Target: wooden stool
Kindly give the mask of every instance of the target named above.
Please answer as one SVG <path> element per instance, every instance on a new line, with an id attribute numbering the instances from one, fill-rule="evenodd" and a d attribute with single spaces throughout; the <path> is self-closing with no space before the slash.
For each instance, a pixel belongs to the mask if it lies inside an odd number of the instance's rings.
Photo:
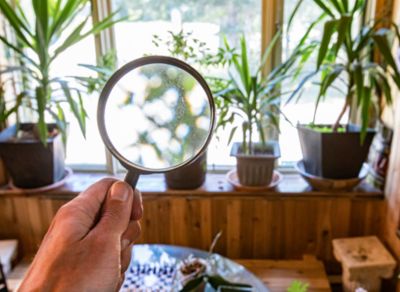
<path id="1" fill-rule="evenodd" d="M 333 240 L 334 255 L 338 261 L 342 263 L 343 274 L 342 278 L 345 291 L 355 291 L 356 288 L 361 287 L 370 292 L 380 291 L 381 282 L 381 278 L 390 278 L 393 274 L 396 263 L 394 259 L 375 235 L 368 237 L 362 237 L 339 239 Z"/>

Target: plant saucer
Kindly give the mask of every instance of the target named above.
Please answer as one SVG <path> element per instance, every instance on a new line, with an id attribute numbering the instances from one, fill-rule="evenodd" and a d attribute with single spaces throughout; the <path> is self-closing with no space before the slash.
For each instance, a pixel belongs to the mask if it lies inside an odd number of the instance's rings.
<path id="1" fill-rule="evenodd" d="M 274 189 L 282 180 L 284 176 L 279 172 L 275 170 L 274 169 L 272 180 L 270 184 L 266 186 L 245 186 L 240 184 L 237 173 L 236 169 L 233 169 L 226 174 L 226 178 L 229 183 L 237 190 L 239 191 L 258 192 Z"/>
<path id="2" fill-rule="evenodd" d="M 61 180 L 49 185 L 35 188 L 20 188 L 14 185 L 13 181 L 10 178 L 9 184 L 9 188 L 15 191 L 18 191 L 26 193 L 37 193 L 50 191 L 61 187 L 66 183 L 68 179 L 72 176 L 73 172 L 71 168 L 66 167 L 64 171 L 64 175 Z"/>
<path id="3" fill-rule="evenodd" d="M 341 191 L 346 190 L 348 191 L 353 189 L 361 183 L 366 177 L 368 173 L 369 167 L 365 162 L 362 168 L 358 177 L 354 178 L 344 179 L 335 179 L 319 177 L 311 174 L 307 173 L 305 169 L 303 160 L 299 160 L 294 166 L 299 173 L 307 182 L 313 189 L 320 191 Z"/>

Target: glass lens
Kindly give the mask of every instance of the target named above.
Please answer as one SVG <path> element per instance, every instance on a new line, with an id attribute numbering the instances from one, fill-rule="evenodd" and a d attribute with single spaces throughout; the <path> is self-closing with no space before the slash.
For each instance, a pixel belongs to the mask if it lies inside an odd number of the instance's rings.
<path id="1" fill-rule="evenodd" d="M 211 130 L 211 112 L 209 100 L 206 92 L 199 82 L 188 72 L 176 66 L 160 63 L 155 63 L 136 68 L 123 76 L 113 88 L 108 98 L 105 109 L 105 127 L 110 140 L 114 147 L 126 160 L 143 168 L 155 170 L 173 167 L 188 161 L 200 151 L 205 143 Z"/>

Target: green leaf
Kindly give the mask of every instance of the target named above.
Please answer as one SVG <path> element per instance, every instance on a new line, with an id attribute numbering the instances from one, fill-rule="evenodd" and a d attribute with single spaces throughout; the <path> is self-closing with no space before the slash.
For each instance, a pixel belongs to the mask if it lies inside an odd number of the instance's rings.
<path id="1" fill-rule="evenodd" d="M 353 7 L 352 12 L 352 14 L 355 14 L 355 12 L 361 9 L 363 9 L 363 8 L 365 5 L 367 1 L 363 0 L 356 0 Z"/>
<path id="2" fill-rule="evenodd" d="M 364 86 L 364 81 L 363 70 L 361 64 L 354 64 L 353 76 L 355 83 L 357 99 L 357 103 L 358 107 L 360 105 L 362 100 L 363 100 Z"/>
<path id="3" fill-rule="evenodd" d="M 300 281 L 293 281 L 289 287 L 288 286 L 287 292 L 307 292 L 308 290 L 309 285 L 308 283 L 304 283 Z"/>
<path id="4" fill-rule="evenodd" d="M 235 133 L 237 130 L 238 126 L 235 126 L 235 128 L 234 126 L 230 132 L 229 138 L 228 139 L 228 143 L 226 144 L 230 145 Z"/>
<path id="5" fill-rule="evenodd" d="M 373 39 L 383 57 L 385 61 L 393 70 L 394 77 L 394 81 L 395 81 L 397 86 L 400 88 L 400 74 L 396 63 L 392 54 L 391 47 L 388 40 L 387 34 L 387 30 L 385 29 L 381 29 L 373 35 Z"/>
<path id="6" fill-rule="evenodd" d="M 19 40 L 25 45 L 32 48 L 32 45 L 25 35 L 32 36 L 32 34 L 30 30 L 18 16 L 15 12 L 13 8 L 4 0 L 0 0 L 0 10 L 3 14 L 15 32 Z"/>
<path id="7" fill-rule="evenodd" d="M 327 91 L 327 90 L 341 73 L 343 72 L 345 68 L 343 66 L 339 65 L 337 66 L 335 66 L 334 69 L 329 72 L 321 82 L 320 91 L 319 95 L 324 97 Z"/>
<path id="8" fill-rule="evenodd" d="M 246 41 L 244 36 L 242 36 L 241 39 L 241 62 L 242 62 L 241 66 L 237 66 L 238 74 L 239 72 L 245 88 L 248 95 L 251 90 L 251 78 L 249 65 L 248 61 L 247 50 Z"/>
<path id="9" fill-rule="evenodd" d="M 49 18 L 48 11 L 48 1 L 50 0 L 32 0 L 32 6 L 34 10 L 36 17 L 36 23 L 41 40 L 41 44 L 43 44 L 47 46 L 48 42 L 48 22 Z"/>
<path id="10" fill-rule="evenodd" d="M 319 69 L 323 62 L 327 54 L 330 42 L 332 41 L 332 37 L 337 28 L 338 21 L 336 20 L 330 20 L 325 23 L 324 28 L 323 34 L 320 46 L 317 63 L 317 69 Z"/>
<path id="11" fill-rule="evenodd" d="M 314 0 L 315 3 L 327 14 L 333 18 L 335 17 L 335 16 L 328 6 L 324 3 L 327 0 Z"/>
<path id="12" fill-rule="evenodd" d="M 299 94 L 306 83 L 318 73 L 318 71 L 316 71 L 309 74 L 304 77 L 296 88 L 293 92 L 289 97 L 287 101 L 286 100 L 286 104 L 290 103 L 294 97 L 295 97 Z"/>
<path id="13" fill-rule="evenodd" d="M 68 36 L 65 40 L 55 51 L 55 56 L 59 55 L 60 53 L 64 51 L 68 48 L 72 46 L 81 40 L 81 33 L 86 24 L 90 17 L 91 16 L 87 16 L 87 18 L 78 25 Z"/>
<path id="14" fill-rule="evenodd" d="M 300 8 L 302 3 L 303 3 L 303 0 L 298 0 L 293 10 L 290 15 L 287 23 L 287 27 L 286 30 L 289 31 L 290 31 L 291 26 L 293 21 L 296 14 Z"/>
<path id="15" fill-rule="evenodd" d="M 364 86 L 364 91 L 363 98 L 361 106 L 361 134 L 360 136 L 361 140 L 361 144 L 363 144 L 365 140 L 367 134 L 369 119 L 369 113 L 371 102 L 371 93 L 372 91 L 370 87 Z"/>
<path id="16" fill-rule="evenodd" d="M 271 54 L 275 48 L 276 45 L 280 39 L 282 35 L 282 31 L 280 29 L 274 36 L 271 41 L 266 48 L 262 56 L 261 62 L 258 70 L 257 74 L 262 71 L 263 67 L 265 66 L 266 62 L 269 58 Z"/>
<path id="17" fill-rule="evenodd" d="M 340 19 L 338 23 L 338 36 L 334 51 L 335 56 L 337 55 L 340 49 L 340 48 L 346 39 L 347 38 L 345 37 L 350 38 L 349 33 L 351 30 L 351 26 L 353 18 L 352 16 L 347 15 L 343 15 Z"/>
<path id="18" fill-rule="evenodd" d="M 63 81 L 58 81 L 67 100 L 69 104 L 71 110 L 74 115 L 78 121 L 81 131 L 85 138 L 86 131 L 85 122 L 85 116 L 82 115 L 82 110 L 80 109 L 81 99 L 80 97 L 80 104 L 77 103 L 73 98 L 69 87 L 68 86 L 67 82 Z"/>
<path id="19" fill-rule="evenodd" d="M 230 282 L 221 277 L 221 276 L 216 275 L 214 276 L 208 276 L 208 281 L 211 286 L 216 290 L 221 286 L 225 286 L 223 290 L 224 291 L 228 292 L 228 291 L 237 291 L 237 289 L 233 289 L 234 288 L 252 288 L 252 286 L 247 284 L 235 283 Z M 230 290 L 229 289 L 229 288 L 233 288 Z"/>
<path id="20" fill-rule="evenodd" d="M 60 2 L 65 2 L 60 0 L 59 7 L 58 5 L 57 13 L 54 17 L 53 23 L 49 29 L 49 39 L 50 39 L 55 35 L 59 34 L 60 30 L 67 21 L 71 20 L 71 18 L 79 7 L 79 6 L 83 5 L 88 2 L 84 0 L 66 0 L 66 4 L 64 4 Z"/>
<path id="21" fill-rule="evenodd" d="M 346 12 L 343 6 L 343 2 L 344 2 L 343 0 L 337 1 L 339 0 L 328 0 L 328 2 L 332 3 L 335 8 L 339 14 L 345 13 Z"/>

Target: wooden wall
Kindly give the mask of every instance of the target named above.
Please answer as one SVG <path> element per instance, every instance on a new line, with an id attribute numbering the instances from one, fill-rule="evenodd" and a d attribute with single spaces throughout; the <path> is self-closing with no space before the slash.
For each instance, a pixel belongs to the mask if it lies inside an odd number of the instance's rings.
<path id="1" fill-rule="evenodd" d="M 400 105 L 399 98 L 400 94 L 398 90 L 394 90 L 393 93 L 396 99 L 395 108 L 395 112 L 391 109 L 387 110 L 394 112 L 394 117 L 387 115 L 385 115 L 390 117 L 383 120 L 389 120 L 391 125 L 394 130 L 394 134 L 388 174 L 385 193 L 386 215 L 384 220 L 381 234 L 381 238 L 389 248 L 399 263 L 400 261 L 400 211 Z M 392 1 L 386 0 L 392 3 L 392 18 L 395 23 L 400 24 L 400 0 L 394 0 Z M 396 273 L 393 278 L 393 286 L 397 285 L 397 291 L 400 291 L 400 284 L 397 276 L 400 272 L 400 267 L 398 267 Z M 398 56 L 398 42 L 393 52 Z"/>
<path id="2" fill-rule="evenodd" d="M 342 237 L 377 234 L 382 226 L 385 212 L 385 203 L 383 199 L 376 196 L 369 198 L 362 198 L 330 195 L 326 196 L 261 195 L 239 194 L 233 196 L 222 193 L 208 194 L 198 194 L 168 192 L 160 194 L 144 192 L 144 204 L 145 214 L 142 221 L 143 233 L 140 243 L 162 243 L 189 246 L 207 250 L 215 234 L 222 230 L 223 234 L 215 251 L 232 258 L 249 258 L 290 259 L 301 258 L 304 253 L 314 254 L 327 263 L 330 271 L 334 269 L 331 244 L 332 239 Z M 18 238 L 22 244 L 21 248 L 24 254 L 30 254 L 36 251 L 57 209 L 71 197 L 21 196 L 0 196 L 0 238 Z"/>

